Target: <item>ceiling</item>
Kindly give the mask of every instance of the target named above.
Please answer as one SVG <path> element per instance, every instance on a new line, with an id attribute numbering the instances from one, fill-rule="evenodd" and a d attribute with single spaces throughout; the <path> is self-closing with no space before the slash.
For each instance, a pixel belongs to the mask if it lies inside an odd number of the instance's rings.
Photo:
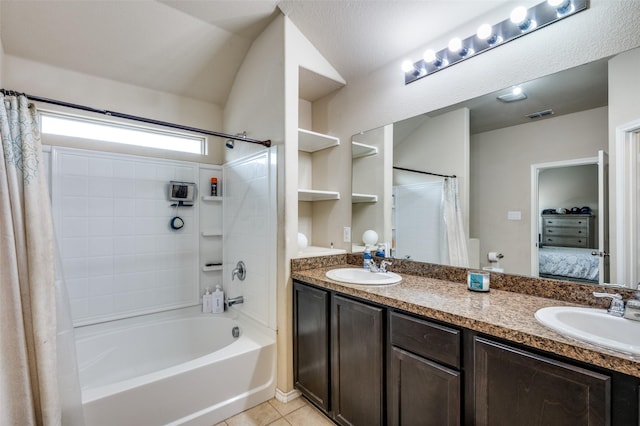
<path id="1" fill-rule="evenodd" d="M 224 107 L 236 74 L 253 41 L 279 13 L 284 13 L 348 82 L 393 62 L 400 63 L 406 53 L 421 49 L 429 42 L 443 37 L 458 27 L 510 9 L 510 0 L 48 0 L 0 0 L 0 36 L 5 53 L 54 66 L 121 82 L 213 103 Z"/>

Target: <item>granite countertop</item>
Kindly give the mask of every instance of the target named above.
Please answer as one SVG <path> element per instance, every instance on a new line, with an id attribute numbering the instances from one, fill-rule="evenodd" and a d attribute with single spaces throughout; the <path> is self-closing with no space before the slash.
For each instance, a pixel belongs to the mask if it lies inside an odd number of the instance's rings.
<path id="1" fill-rule="evenodd" d="M 320 265 L 312 269 L 292 271 L 292 278 L 320 286 L 324 288 L 455 325 L 497 337 L 629 375 L 640 377 L 640 360 L 634 360 L 631 356 L 567 338 L 539 324 L 533 314 L 540 308 L 551 306 L 585 306 L 571 302 L 495 289 L 485 293 L 469 291 L 466 284 L 446 280 L 400 273 L 403 279 L 399 284 L 376 286 L 353 285 L 328 279 L 325 274 L 329 269 L 358 266 L 346 263 L 332 266 Z"/>

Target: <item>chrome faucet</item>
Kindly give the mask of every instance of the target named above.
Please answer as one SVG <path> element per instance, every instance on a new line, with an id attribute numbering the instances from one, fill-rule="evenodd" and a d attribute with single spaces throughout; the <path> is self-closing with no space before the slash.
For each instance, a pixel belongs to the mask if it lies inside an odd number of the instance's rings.
<path id="1" fill-rule="evenodd" d="M 244 302 L 243 297 L 244 296 L 239 296 L 237 297 L 231 298 L 227 298 L 226 303 L 227 307 L 230 307 L 237 304 L 241 304 Z"/>
<path id="2" fill-rule="evenodd" d="M 392 262 L 386 260 L 382 260 L 380 264 L 379 271 L 383 273 L 385 273 L 387 272 L 386 267 L 393 264 L 392 263 Z"/>
<path id="3" fill-rule="evenodd" d="M 236 266 L 237 267 L 232 270 L 232 281 L 234 280 L 236 276 L 242 281 L 246 278 L 246 266 L 243 261 L 238 261 Z"/>
<path id="4" fill-rule="evenodd" d="M 625 314 L 625 303 L 621 295 L 613 293 L 609 293 L 593 292 L 593 296 L 597 298 L 612 298 L 610 306 L 607 310 L 607 313 L 614 316 L 621 317 Z"/>

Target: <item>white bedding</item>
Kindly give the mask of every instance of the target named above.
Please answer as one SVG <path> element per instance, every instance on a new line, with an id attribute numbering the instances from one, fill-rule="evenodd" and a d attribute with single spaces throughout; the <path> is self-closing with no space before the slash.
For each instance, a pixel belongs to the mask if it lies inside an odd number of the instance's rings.
<path id="1" fill-rule="evenodd" d="M 590 255 L 593 249 L 558 247 L 550 247 L 546 246 L 539 249 L 539 274 L 543 274 L 580 279 L 599 282 L 599 257 Z"/>

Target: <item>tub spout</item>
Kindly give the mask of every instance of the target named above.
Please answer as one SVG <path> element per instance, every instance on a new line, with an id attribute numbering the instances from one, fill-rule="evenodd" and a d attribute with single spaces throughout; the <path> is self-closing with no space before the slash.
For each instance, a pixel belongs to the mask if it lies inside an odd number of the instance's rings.
<path id="1" fill-rule="evenodd" d="M 228 307 L 230 307 L 237 304 L 241 304 L 244 302 L 243 297 L 244 296 L 239 296 L 237 297 L 231 298 L 227 298 L 226 303 Z"/>

